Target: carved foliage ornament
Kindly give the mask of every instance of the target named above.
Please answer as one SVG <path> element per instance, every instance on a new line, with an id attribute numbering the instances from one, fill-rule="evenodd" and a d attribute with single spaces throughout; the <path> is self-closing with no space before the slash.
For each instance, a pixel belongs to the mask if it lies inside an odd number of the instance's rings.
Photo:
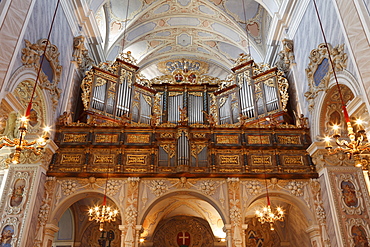
<path id="1" fill-rule="evenodd" d="M 305 93 L 305 96 L 309 102 L 309 110 L 313 110 L 314 104 L 314 100 L 317 96 L 319 92 L 327 89 L 330 79 L 333 73 L 330 63 L 326 45 L 323 43 L 318 46 L 318 48 L 311 51 L 309 58 L 310 61 L 308 67 L 306 70 L 309 86 L 309 91 Z M 329 43 L 328 46 L 335 69 L 336 72 L 345 70 L 347 66 L 347 55 L 344 51 L 344 44 L 335 46 L 333 49 Z"/>
<path id="2" fill-rule="evenodd" d="M 48 46 L 45 52 L 45 57 L 47 61 L 44 60 L 44 63 L 49 62 L 53 74 L 51 79 L 41 70 L 40 77 L 40 87 L 46 90 L 50 93 L 53 104 L 53 108 L 55 109 L 58 103 L 59 97 L 60 99 L 61 89 L 57 88 L 61 78 L 62 67 L 59 62 L 59 56 L 60 54 L 57 47 L 51 43 L 46 39 L 41 39 L 35 44 L 33 44 L 29 41 L 25 39 L 26 47 L 22 49 L 22 55 L 21 59 L 24 66 L 27 67 L 33 68 L 38 71 L 40 64 L 40 60 L 46 45 Z"/>

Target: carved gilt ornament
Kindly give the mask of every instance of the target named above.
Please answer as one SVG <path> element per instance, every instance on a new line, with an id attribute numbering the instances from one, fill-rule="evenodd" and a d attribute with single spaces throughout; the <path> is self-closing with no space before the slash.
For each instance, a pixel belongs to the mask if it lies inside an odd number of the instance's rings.
<path id="1" fill-rule="evenodd" d="M 308 68 L 306 68 L 306 73 L 308 80 L 309 86 L 309 90 L 304 94 L 309 102 L 309 110 L 312 111 L 314 107 L 315 101 L 314 101 L 317 96 L 319 92 L 324 91 L 328 88 L 329 81 L 333 73 L 330 62 L 326 46 L 323 42 L 318 48 L 311 51 L 309 58 L 310 62 L 309 63 Z M 330 52 L 334 67 L 336 72 L 343 71 L 347 66 L 347 55 L 344 51 L 344 44 L 338 45 L 333 48 L 330 44 L 328 44 Z"/>
<path id="2" fill-rule="evenodd" d="M 52 71 L 52 75 L 46 75 L 43 70 L 41 70 L 39 80 L 40 78 L 39 86 L 43 89 L 48 91 L 52 100 L 53 110 L 57 107 L 58 101 L 60 97 L 61 91 L 57 86 L 59 84 L 61 77 L 62 67 L 59 61 L 59 56 L 60 54 L 57 47 L 45 39 L 40 39 L 34 44 L 27 40 L 25 40 L 26 47 L 22 49 L 22 54 L 21 58 L 24 68 L 33 68 L 38 71 L 40 64 L 41 57 L 45 48 L 47 44 L 47 48 L 45 52 L 45 57 L 44 64 L 48 62 L 50 66 Z"/>

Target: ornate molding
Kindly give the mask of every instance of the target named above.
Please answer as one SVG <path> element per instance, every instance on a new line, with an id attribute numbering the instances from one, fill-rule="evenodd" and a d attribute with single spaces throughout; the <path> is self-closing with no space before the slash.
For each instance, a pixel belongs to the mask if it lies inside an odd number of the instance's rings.
<path id="1" fill-rule="evenodd" d="M 360 188 L 356 181 L 351 174 L 341 174 L 337 177 L 335 177 L 337 183 L 338 189 L 341 193 L 340 198 L 341 204 L 340 204 L 342 211 L 350 215 L 361 215 L 364 210 L 364 207 L 362 199 L 362 193 L 360 192 Z"/>
<path id="2" fill-rule="evenodd" d="M 57 46 L 53 45 L 46 39 L 40 39 L 34 44 L 25 39 L 26 47 L 22 49 L 22 55 L 21 59 L 23 64 L 25 68 L 32 68 L 38 71 L 40 64 L 40 56 L 42 55 L 46 45 L 48 46 L 45 52 L 45 57 L 47 61 L 43 61 L 49 63 L 52 70 L 53 74 L 52 78 L 48 78 L 48 77 L 41 69 L 39 81 L 40 80 L 39 86 L 43 89 L 48 91 L 50 95 L 52 102 L 54 112 L 55 110 L 62 90 L 57 87 L 61 79 L 62 66 L 60 65 L 59 58 L 60 53 L 59 52 Z M 51 81 L 48 79 L 53 79 Z"/>
<path id="3" fill-rule="evenodd" d="M 368 245 L 370 242 L 370 230 L 366 220 L 358 218 L 350 218 L 346 223 L 347 233 L 347 237 L 349 240 L 350 246 L 360 246 L 367 243 Z"/>
<path id="4" fill-rule="evenodd" d="M 306 70 L 309 86 L 309 90 L 304 94 L 309 102 L 309 110 L 312 111 L 314 107 L 315 103 L 315 99 L 321 91 L 325 91 L 328 87 L 329 82 L 331 77 L 333 73 L 330 63 L 326 45 L 323 43 L 318 46 L 318 48 L 311 51 L 309 58 L 310 61 L 308 67 Z M 334 49 L 329 43 L 328 46 L 335 69 L 336 72 L 343 71 L 347 66 L 347 55 L 344 51 L 344 44 L 335 46 Z"/>

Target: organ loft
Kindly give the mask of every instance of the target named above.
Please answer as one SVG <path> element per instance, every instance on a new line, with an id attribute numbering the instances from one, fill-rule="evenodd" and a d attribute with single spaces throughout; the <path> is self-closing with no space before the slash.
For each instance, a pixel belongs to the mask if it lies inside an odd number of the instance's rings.
<path id="1" fill-rule="evenodd" d="M 227 177 L 231 175 L 241 177 L 260 177 L 267 171 L 268 176 L 296 178 L 304 177 L 308 178 L 317 176 L 312 163 L 305 150 L 310 143 L 307 127 L 295 124 L 287 109 L 289 84 L 283 72 L 274 67 L 256 64 L 252 59 L 248 59 L 242 54 L 226 81 L 207 75 L 208 67 L 206 63 L 195 60 L 170 60 L 159 63 L 158 67 L 165 75 L 149 80 L 143 80 L 137 72 L 138 67 L 122 55 L 110 64 L 102 64 L 89 70 L 81 83 L 83 110 L 79 121 L 59 126 L 57 140 L 60 148 L 54 156 L 49 174 L 55 176 L 67 173 L 87 176 L 105 174 L 108 168 L 112 176 L 145 176 L 156 174 L 169 177 L 196 176 L 214 176 Z M 90 150 L 74 148 L 71 154 L 71 148 L 77 145 L 86 145 Z"/>

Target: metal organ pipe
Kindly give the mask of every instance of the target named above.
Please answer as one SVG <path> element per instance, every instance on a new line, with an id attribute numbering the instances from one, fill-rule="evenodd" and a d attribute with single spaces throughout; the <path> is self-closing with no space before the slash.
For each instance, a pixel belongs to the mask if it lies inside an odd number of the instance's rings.
<path id="1" fill-rule="evenodd" d="M 105 101 L 105 97 L 107 85 L 106 83 L 100 86 L 95 86 L 93 95 L 93 99 L 92 108 L 100 111 L 104 111 Z"/>

